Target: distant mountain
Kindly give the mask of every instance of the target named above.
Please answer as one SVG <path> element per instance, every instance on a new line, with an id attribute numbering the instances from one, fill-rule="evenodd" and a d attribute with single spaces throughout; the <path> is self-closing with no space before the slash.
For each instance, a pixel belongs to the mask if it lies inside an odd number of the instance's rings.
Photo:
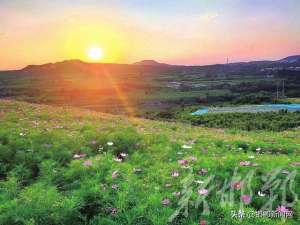
<path id="1" fill-rule="evenodd" d="M 144 60 L 137 62 L 133 63 L 133 65 L 148 66 L 171 66 L 171 65 L 163 63 L 160 63 L 154 60 Z"/>
<path id="2" fill-rule="evenodd" d="M 292 56 L 289 56 L 280 60 L 278 60 L 278 62 L 283 63 L 300 63 L 300 55 L 296 55 Z"/>

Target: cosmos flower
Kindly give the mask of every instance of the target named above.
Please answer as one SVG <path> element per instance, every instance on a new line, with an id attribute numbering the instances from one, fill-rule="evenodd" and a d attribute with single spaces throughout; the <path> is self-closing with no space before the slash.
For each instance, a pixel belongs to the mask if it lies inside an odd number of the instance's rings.
<path id="1" fill-rule="evenodd" d="M 204 168 L 201 168 L 198 172 L 198 174 L 203 176 L 204 175 L 208 172 L 208 170 Z"/>
<path id="2" fill-rule="evenodd" d="M 87 160 L 83 162 L 83 165 L 87 167 L 93 166 L 92 165 L 92 161 L 91 160 Z"/>
<path id="3" fill-rule="evenodd" d="M 251 201 L 251 197 L 248 195 L 243 195 L 242 194 L 241 199 L 245 204 L 249 204 Z"/>
<path id="4" fill-rule="evenodd" d="M 120 187 L 116 184 L 113 184 L 111 187 L 112 189 L 116 190 Z"/>
<path id="5" fill-rule="evenodd" d="M 196 161 L 197 159 L 197 157 L 193 156 L 192 155 L 189 159 L 191 160 L 189 161 Z"/>
<path id="6" fill-rule="evenodd" d="M 289 166 L 294 166 L 295 167 L 300 166 L 300 162 L 293 162 L 289 164 L 291 165 Z"/>
<path id="7" fill-rule="evenodd" d="M 251 164 L 251 162 L 247 161 L 241 161 L 240 164 L 240 166 L 250 166 Z"/>
<path id="8" fill-rule="evenodd" d="M 171 175 L 173 176 L 171 177 L 178 177 L 179 176 L 179 172 L 175 171 L 173 171 Z"/>
<path id="9" fill-rule="evenodd" d="M 181 159 L 183 160 L 178 160 L 178 164 L 183 165 L 187 165 L 188 163 L 188 161 L 186 160 Z"/>
<path id="10" fill-rule="evenodd" d="M 113 215 L 117 214 L 118 211 L 117 208 L 110 208 L 110 213 Z"/>
<path id="11" fill-rule="evenodd" d="M 202 225 L 206 225 L 206 221 L 204 220 L 200 220 L 199 224 Z"/>
<path id="12" fill-rule="evenodd" d="M 113 171 L 112 176 L 113 179 L 117 178 L 119 175 L 118 171 L 116 170 L 117 171 Z"/>
<path id="13" fill-rule="evenodd" d="M 97 144 L 97 141 L 96 140 L 92 140 L 90 143 L 90 144 L 95 145 Z"/>
<path id="14" fill-rule="evenodd" d="M 178 197 L 181 195 L 181 192 L 173 192 L 172 195 Z"/>
<path id="15" fill-rule="evenodd" d="M 208 190 L 203 188 L 204 189 L 199 189 L 198 192 L 199 195 L 207 195 L 208 194 Z"/>
<path id="16" fill-rule="evenodd" d="M 165 206 L 170 204 L 170 200 L 168 198 L 164 198 L 166 199 L 163 199 L 161 203 L 163 204 L 161 205 L 165 205 Z"/>
<path id="17" fill-rule="evenodd" d="M 287 207 L 283 205 L 279 205 L 276 209 L 276 211 L 282 213 L 291 212 L 291 210 Z"/>
<path id="18" fill-rule="evenodd" d="M 238 182 L 236 182 L 231 185 L 232 188 L 237 190 L 241 189 L 242 185 L 242 183 Z"/>

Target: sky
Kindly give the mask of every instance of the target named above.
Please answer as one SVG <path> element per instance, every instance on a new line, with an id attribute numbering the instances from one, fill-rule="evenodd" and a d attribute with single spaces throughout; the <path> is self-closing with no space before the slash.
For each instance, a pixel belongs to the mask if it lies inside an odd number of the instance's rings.
<path id="1" fill-rule="evenodd" d="M 95 47 L 100 48 L 103 52 L 103 57 L 99 62 L 120 63 L 130 63 L 146 59 L 151 59 L 170 64 L 200 65 L 220 63 L 225 63 L 228 56 L 230 62 L 258 60 L 265 59 L 278 59 L 289 55 L 300 54 L 300 0 L 294 0 L 162 0 L 38 0 L 0 0 L 0 70 L 13 69 L 18 69 L 30 64 L 40 64 L 71 59 L 79 59 L 85 61 L 91 61 L 87 53 L 88 49 Z"/>

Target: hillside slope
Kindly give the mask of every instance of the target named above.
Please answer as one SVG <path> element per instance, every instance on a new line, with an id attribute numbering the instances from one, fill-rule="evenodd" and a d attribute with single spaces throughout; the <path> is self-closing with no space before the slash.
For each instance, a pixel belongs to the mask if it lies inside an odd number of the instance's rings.
<path id="1" fill-rule="evenodd" d="M 286 220 L 285 224 L 295 224 L 299 221 L 300 205 L 296 198 L 300 193 L 300 176 L 291 172 L 299 172 L 300 130 L 296 129 L 279 133 L 267 132 L 250 132 L 193 127 L 185 124 L 161 122 L 117 116 L 72 108 L 53 107 L 8 100 L 0 100 L 0 197 L 1 201 L 0 212 L 0 224 L 44 224 L 48 225 L 65 224 L 106 224 L 166 224 L 176 210 L 182 208 L 181 212 L 170 224 L 196 225 L 201 220 L 208 224 L 282 224 L 281 219 L 259 218 L 245 218 L 241 220 L 232 217 L 231 213 L 242 205 L 246 211 L 260 210 L 274 194 L 278 194 L 272 203 L 272 210 L 285 208 L 294 213 L 293 218 Z M 275 182 L 290 184 L 287 188 L 286 197 L 279 188 L 266 186 L 266 175 L 274 174 Z M 189 205 L 187 219 L 183 213 L 185 204 Z M 195 201 L 199 203 L 199 208 L 194 205 Z M 203 200 L 207 203 L 203 209 Z M 287 202 L 282 202 L 283 196 Z"/>

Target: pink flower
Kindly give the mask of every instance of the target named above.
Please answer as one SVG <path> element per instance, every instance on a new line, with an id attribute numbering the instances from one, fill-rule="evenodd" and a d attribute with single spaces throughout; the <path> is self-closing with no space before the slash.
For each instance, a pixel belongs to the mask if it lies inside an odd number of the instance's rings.
<path id="1" fill-rule="evenodd" d="M 201 168 L 198 172 L 199 175 L 204 175 L 209 171 L 207 169 L 203 168 Z"/>
<path id="2" fill-rule="evenodd" d="M 208 190 L 203 188 L 204 189 L 199 189 L 198 192 L 199 195 L 207 195 L 208 194 Z"/>
<path id="3" fill-rule="evenodd" d="M 179 176 L 179 172 L 175 171 L 172 172 L 172 177 L 178 177 Z"/>
<path id="4" fill-rule="evenodd" d="M 188 163 L 188 161 L 186 160 L 178 160 L 178 164 L 183 165 L 187 165 Z"/>
<path id="5" fill-rule="evenodd" d="M 190 161 L 196 161 L 197 159 L 197 157 L 193 156 L 191 156 L 190 159 Z"/>
<path id="6" fill-rule="evenodd" d="M 240 166 L 250 166 L 251 164 L 251 162 L 247 161 L 241 161 L 240 164 Z"/>
<path id="7" fill-rule="evenodd" d="M 289 166 L 294 166 L 295 167 L 300 166 L 300 162 L 293 162 L 289 164 L 291 165 Z"/>
<path id="8" fill-rule="evenodd" d="M 161 205 L 169 205 L 170 204 L 170 200 L 168 198 L 164 198 L 166 199 L 163 199 L 161 203 L 163 204 Z"/>
<path id="9" fill-rule="evenodd" d="M 95 145 L 97 144 L 97 141 L 96 140 L 92 140 L 90 143 L 90 144 Z"/>
<path id="10" fill-rule="evenodd" d="M 206 221 L 204 220 L 200 220 L 199 224 L 202 225 L 206 225 Z"/>
<path id="11" fill-rule="evenodd" d="M 172 193 L 174 197 L 175 195 L 177 197 L 181 195 L 181 192 L 174 192 Z"/>
<path id="12" fill-rule="evenodd" d="M 116 184 L 114 184 L 110 187 L 113 187 L 111 188 L 115 190 L 118 189 L 119 186 Z"/>
<path id="13" fill-rule="evenodd" d="M 93 166 L 92 165 L 92 161 L 91 160 L 87 160 L 83 162 L 83 165 L 87 167 Z"/>
<path id="14" fill-rule="evenodd" d="M 241 199 L 245 204 L 249 204 L 251 201 L 251 197 L 248 195 L 243 195 L 242 194 Z"/>
<path id="15" fill-rule="evenodd" d="M 237 183 L 234 183 L 230 186 L 234 189 L 239 190 L 242 186 L 243 185 L 239 182 L 235 182 Z"/>
<path id="16" fill-rule="evenodd" d="M 119 175 L 117 170 L 115 171 L 113 171 L 112 176 L 113 179 L 117 178 Z"/>
<path id="17" fill-rule="evenodd" d="M 117 208 L 110 208 L 110 213 L 113 215 L 115 215 L 117 212 L 118 211 Z"/>
<path id="18" fill-rule="evenodd" d="M 291 212 L 291 211 L 288 207 L 281 205 L 279 205 L 276 209 L 277 212 L 283 213 L 287 212 Z"/>

